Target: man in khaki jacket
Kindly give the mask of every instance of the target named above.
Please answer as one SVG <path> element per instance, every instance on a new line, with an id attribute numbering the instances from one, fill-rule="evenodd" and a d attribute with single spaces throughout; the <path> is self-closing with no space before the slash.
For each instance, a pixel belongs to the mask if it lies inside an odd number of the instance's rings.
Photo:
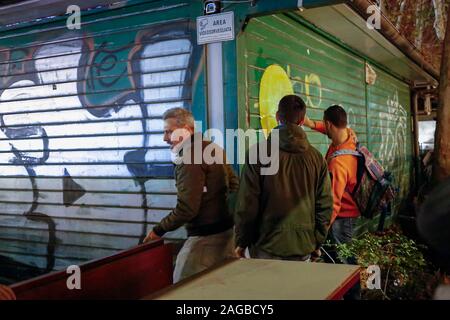
<path id="1" fill-rule="evenodd" d="M 237 190 L 239 182 L 230 165 L 226 165 L 225 154 L 223 149 L 211 142 L 203 140 L 201 133 L 194 133 L 194 118 L 190 112 L 182 108 L 174 108 L 165 112 L 163 116 L 164 124 L 164 139 L 171 147 L 175 169 L 175 178 L 177 190 L 177 203 L 175 209 L 158 224 L 152 230 L 143 242 L 160 238 L 167 232 L 186 226 L 188 237 L 177 257 L 174 273 L 174 283 L 204 270 L 233 255 L 233 218 L 228 208 L 228 195 Z M 212 154 L 214 162 L 205 159 L 206 149 Z"/>
<path id="2" fill-rule="evenodd" d="M 273 175 L 262 175 L 263 163 L 251 163 L 248 156 L 241 174 L 240 188 L 238 194 L 235 215 L 236 246 L 235 255 L 239 257 L 245 257 L 244 251 L 247 247 L 252 258 L 304 261 L 314 258 L 320 254 L 320 247 L 326 239 L 328 226 L 330 222 L 333 205 L 331 190 L 331 185 L 326 163 L 321 153 L 310 144 L 305 133 L 301 127 L 303 123 L 306 111 L 306 105 L 300 97 L 295 95 L 287 95 L 280 100 L 277 118 L 279 125 L 274 130 L 278 131 L 279 146 L 278 150 L 279 170 Z M 266 143 L 274 143 L 272 131 Z M 251 148 L 260 147 L 259 143 Z"/>

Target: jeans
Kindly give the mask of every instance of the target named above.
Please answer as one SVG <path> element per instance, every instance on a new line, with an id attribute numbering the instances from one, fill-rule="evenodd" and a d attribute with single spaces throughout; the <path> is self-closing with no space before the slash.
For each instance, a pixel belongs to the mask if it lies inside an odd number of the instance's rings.
<path id="1" fill-rule="evenodd" d="M 174 283 L 214 266 L 224 260 L 233 256 L 234 244 L 234 235 L 233 228 L 232 228 L 224 232 L 207 236 L 194 236 L 188 237 L 177 256 L 173 277 Z"/>
<path id="2" fill-rule="evenodd" d="M 352 240 L 356 223 L 356 218 L 336 218 L 334 222 L 331 227 L 329 236 L 331 241 L 333 245 L 345 244 L 350 243 Z M 335 258 L 339 260 L 344 264 L 357 264 L 356 259 L 352 257 L 350 258 L 346 258 L 338 257 L 337 253 L 335 253 Z"/>
<path id="3" fill-rule="evenodd" d="M 333 245 L 346 244 L 352 241 L 353 236 L 357 218 L 337 218 L 332 225 L 329 233 L 329 237 Z M 336 251 L 331 251 L 330 253 L 336 263 L 349 264 L 353 265 L 357 265 L 357 261 L 355 257 L 344 258 L 339 256 Z M 349 290 L 344 296 L 344 300 L 360 300 L 360 283 L 357 283 L 354 287 Z"/>

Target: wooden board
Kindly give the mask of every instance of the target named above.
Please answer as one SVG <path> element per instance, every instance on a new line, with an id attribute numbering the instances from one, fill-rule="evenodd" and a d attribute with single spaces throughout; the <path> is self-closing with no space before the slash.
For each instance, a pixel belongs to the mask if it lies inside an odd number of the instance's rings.
<path id="1" fill-rule="evenodd" d="M 16 295 L 18 300 L 49 300 L 60 299 L 64 300 L 83 299 L 89 300 L 106 299 L 136 299 L 157 291 L 172 284 L 172 248 L 170 244 L 164 244 L 161 239 L 147 244 L 141 245 L 108 257 L 80 265 L 81 273 L 81 290 L 69 290 L 66 283 L 69 276 L 65 270 L 48 274 L 43 276 L 15 284 L 11 286 Z"/>
<path id="2" fill-rule="evenodd" d="M 359 281 L 359 266 L 273 260 L 253 259 L 244 259 L 236 260 L 232 259 L 214 268 L 199 274 L 147 297 L 143 299 L 172 300 L 182 300 L 186 299 L 193 300 L 311 300 L 340 299 L 355 284 Z"/>

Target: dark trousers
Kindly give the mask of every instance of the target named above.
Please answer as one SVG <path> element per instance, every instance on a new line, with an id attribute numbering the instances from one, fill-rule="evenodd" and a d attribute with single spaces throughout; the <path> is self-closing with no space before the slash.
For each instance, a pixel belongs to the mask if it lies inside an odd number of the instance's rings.
<path id="1" fill-rule="evenodd" d="M 329 239 L 333 245 L 345 244 L 351 242 L 353 237 L 357 218 L 337 218 L 332 225 L 329 234 Z M 356 258 L 352 257 L 348 258 L 343 258 L 338 255 L 336 250 L 331 249 L 329 253 L 335 262 L 336 263 L 357 265 Z M 350 289 L 344 297 L 344 300 L 360 300 L 360 285 L 358 282 L 354 287 Z"/>
<path id="2" fill-rule="evenodd" d="M 333 245 L 346 244 L 351 242 L 353 238 L 356 222 L 356 218 L 336 218 L 336 219 L 331 227 L 329 234 L 329 238 Z M 334 255 L 333 259 L 337 260 L 344 264 L 357 264 L 355 258 L 347 258 L 339 257 L 335 251 L 333 254 Z"/>

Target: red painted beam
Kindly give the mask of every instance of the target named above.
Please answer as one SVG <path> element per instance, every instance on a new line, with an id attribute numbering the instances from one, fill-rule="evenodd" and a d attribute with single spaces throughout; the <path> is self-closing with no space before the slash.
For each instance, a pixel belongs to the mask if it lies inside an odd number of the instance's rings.
<path id="1" fill-rule="evenodd" d="M 32 300 L 37 299 L 41 300 L 94 299 L 138 299 L 173 284 L 172 274 L 173 264 L 172 244 L 165 244 L 160 240 L 147 244 L 141 245 L 108 257 L 92 261 L 79 266 L 81 271 L 81 290 L 74 289 L 69 290 L 66 283 L 71 274 L 66 273 L 66 270 L 56 272 L 15 284 L 11 286 L 18 300 Z"/>
<path id="2" fill-rule="evenodd" d="M 355 285 L 360 281 L 360 270 L 358 269 L 349 277 L 334 291 L 325 299 L 328 300 L 341 300 L 348 291 Z"/>

